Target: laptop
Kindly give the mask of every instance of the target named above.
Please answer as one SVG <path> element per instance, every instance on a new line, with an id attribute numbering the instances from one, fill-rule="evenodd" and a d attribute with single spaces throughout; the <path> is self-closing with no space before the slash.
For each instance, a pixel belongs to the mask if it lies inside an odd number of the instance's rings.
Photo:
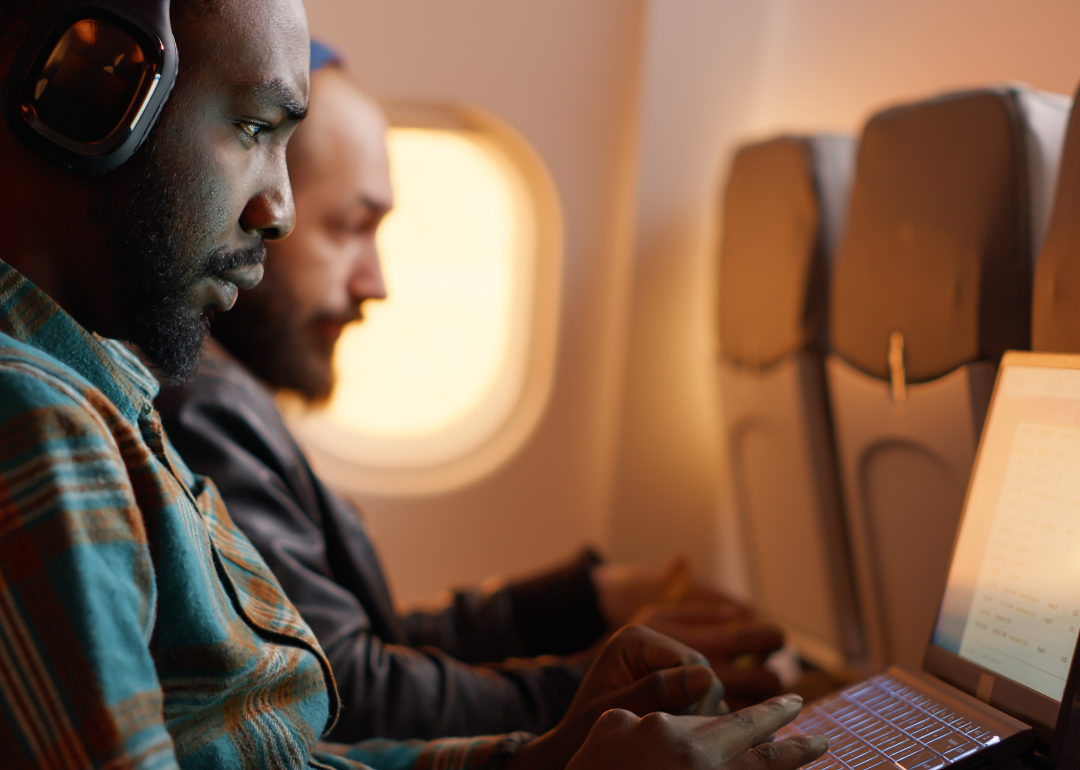
<path id="1" fill-rule="evenodd" d="M 828 753 L 807 767 L 813 770 L 930 770 L 998 763 L 1030 749 L 1051 762 L 1059 755 L 1080 673 L 1075 662 L 1080 621 L 1080 356 L 1008 351 L 1002 360 L 953 548 L 946 587 L 920 671 L 898 665 L 806 706 L 798 719 L 779 733 L 779 737 L 801 733 L 826 735 L 832 740 Z M 918 569 L 918 554 L 912 554 L 912 569 Z"/>

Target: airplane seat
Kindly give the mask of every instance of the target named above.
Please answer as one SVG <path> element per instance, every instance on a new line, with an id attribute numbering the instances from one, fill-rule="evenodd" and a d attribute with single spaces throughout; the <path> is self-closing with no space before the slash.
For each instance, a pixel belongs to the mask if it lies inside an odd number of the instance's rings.
<path id="1" fill-rule="evenodd" d="M 1080 135 L 1080 114 L 1074 113 L 1070 119 L 1063 149 L 1056 196 L 1046 238 L 1036 267 L 1032 314 L 1032 348 L 1037 351 L 1067 353 L 1080 353 L 1080 215 Z"/>
<path id="2" fill-rule="evenodd" d="M 725 434 L 754 603 L 764 615 L 782 626 L 805 659 L 831 671 L 845 668 L 861 650 L 843 521 L 823 369 L 830 259 L 841 230 L 855 154 L 855 140 L 844 136 L 784 137 L 744 147 L 735 156 L 725 195 L 720 263 L 719 331 L 721 351 L 718 376 Z"/>
<path id="3" fill-rule="evenodd" d="M 859 608 L 873 666 L 921 663 L 946 577 L 948 562 L 1000 356 L 1007 349 L 1029 347 L 1033 254 L 1044 229 L 1069 102 L 1017 86 L 955 93 L 881 112 L 870 119 L 861 139 L 847 231 L 834 268 L 830 325 L 831 348 L 826 364 L 846 512 L 857 577 Z"/>

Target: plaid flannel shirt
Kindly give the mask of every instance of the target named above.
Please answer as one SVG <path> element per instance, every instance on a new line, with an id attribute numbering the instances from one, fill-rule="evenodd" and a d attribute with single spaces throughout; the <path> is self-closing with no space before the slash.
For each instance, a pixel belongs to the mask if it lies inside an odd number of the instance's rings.
<path id="1" fill-rule="evenodd" d="M 421 742 L 370 741 L 353 746 L 317 744 L 318 737 L 335 721 L 338 705 L 331 672 L 322 650 L 254 548 L 232 523 L 212 482 L 191 473 L 167 441 L 152 403 L 158 387 L 151 373 L 121 344 L 92 335 L 17 271 L 0 261 L 0 765 L 6 768 L 359 768 L 368 765 L 384 770 L 438 768 L 469 770 L 500 767 L 527 735 Z"/>

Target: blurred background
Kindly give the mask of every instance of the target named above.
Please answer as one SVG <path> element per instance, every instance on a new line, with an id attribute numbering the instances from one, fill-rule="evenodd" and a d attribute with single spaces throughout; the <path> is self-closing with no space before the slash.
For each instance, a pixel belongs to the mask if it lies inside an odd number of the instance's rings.
<path id="1" fill-rule="evenodd" d="M 723 186 L 735 146 L 783 132 L 858 131 L 869 115 L 888 105 L 967 86 L 1013 81 L 1069 95 L 1080 79 L 1080 5 L 1064 0 L 609 0 L 307 0 L 312 34 L 344 53 L 349 68 L 386 104 L 396 125 L 392 145 L 400 212 L 386 224 L 383 242 L 390 300 L 342 340 L 338 364 L 342 382 L 327 411 L 301 419 L 298 427 L 320 470 L 361 504 L 400 599 L 427 598 L 448 585 L 529 569 L 592 542 L 614 560 L 660 563 L 674 552 L 686 553 L 699 574 L 740 595 L 748 590 L 732 489 L 719 429 L 723 408 L 717 388 L 717 258 Z"/>

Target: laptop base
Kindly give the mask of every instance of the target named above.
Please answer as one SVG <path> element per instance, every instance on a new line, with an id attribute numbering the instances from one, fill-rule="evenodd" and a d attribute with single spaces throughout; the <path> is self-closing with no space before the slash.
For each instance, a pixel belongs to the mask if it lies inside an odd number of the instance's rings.
<path id="1" fill-rule="evenodd" d="M 885 672 L 849 686 L 838 692 L 807 705 L 798 719 L 779 733 L 778 738 L 800 733 L 826 734 L 831 742 L 829 752 L 806 768 L 813 770 L 935 770 L 1001 763 L 1017 755 L 1034 744 L 1034 732 L 1030 727 L 932 676 L 900 666 L 893 666 Z"/>

